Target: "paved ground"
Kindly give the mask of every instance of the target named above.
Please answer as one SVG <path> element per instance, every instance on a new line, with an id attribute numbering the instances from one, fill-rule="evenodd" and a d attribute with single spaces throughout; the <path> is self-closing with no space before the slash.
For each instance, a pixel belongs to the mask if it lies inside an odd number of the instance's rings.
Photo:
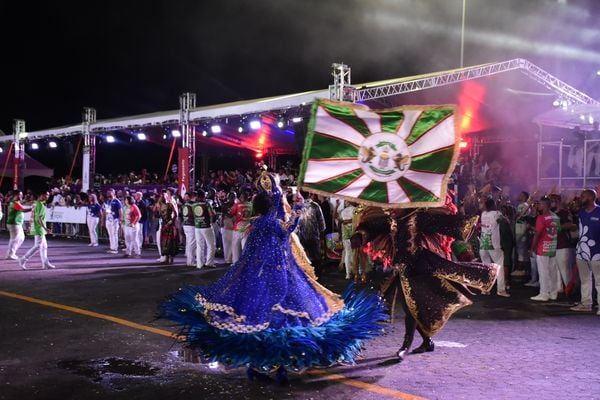
<path id="1" fill-rule="evenodd" d="M 187 363 L 178 356 L 179 344 L 163 334 L 174 329 L 154 318 L 157 303 L 184 283 L 208 284 L 221 275 L 225 268 L 198 271 L 184 266 L 159 266 L 154 264 L 155 252 L 146 251 L 143 259 L 127 260 L 103 253 L 103 248 L 89 248 L 80 243 L 50 240 L 49 255 L 57 270 L 19 270 L 15 261 L 0 260 L 0 355 L 0 400 L 65 399 L 344 399 L 417 398 L 410 395 L 433 399 L 600 399 L 600 317 L 591 314 L 575 315 L 568 311 L 568 303 L 534 304 L 527 299 L 534 291 L 516 286 L 510 299 L 487 296 L 475 296 L 475 305 L 460 312 L 436 338 L 437 348 L 434 353 L 411 356 L 399 365 L 393 357 L 403 334 L 401 319 L 389 329 L 389 335 L 368 343 L 363 357 L 357 365 L 293 376 L 289 386 L 280 387 L 271 382 L 252 383 L 246 380 L 243 371 L 210 370 L 206 365 Z M 331 272 L 321 279 L 330 288 L 340 292 L 346 284 L 337 273 Z M 81 315 L 79 310 L 62 310 L 52 303 L 33 303 L 32 298 L 103 314 Z M 7 238 L 0 235 L 0 256 L 5 254 Z M 103 316 L 121 317 L 121 324 L 105 320 Z M 127 320 L 141 325 L 132 327 L 123 325 Z M 24 252 L 32 243 L 28 239 L 20 252 Z M 30 268 L 40 267 L 35 259 L 30 262 Z M 148 327 L 159 328 L 154 332 L 143 330 Z M 30 298 L 13 298 L 12 293 Z"/>

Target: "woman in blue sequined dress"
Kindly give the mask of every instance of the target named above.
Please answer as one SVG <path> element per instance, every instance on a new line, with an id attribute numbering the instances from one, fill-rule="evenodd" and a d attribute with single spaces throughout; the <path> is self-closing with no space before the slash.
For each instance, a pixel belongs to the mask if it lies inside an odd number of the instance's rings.
<path id="1" fill-rule="evenodd" d="M 320 285 L 298 262 L 297 242 L 290 241 L 290 235 L 297 225 L 299 210 L 294 210 L 290 217 L 286 219 L 281 192 L 273 177 L 265 172 L 257 182 L 258 193 L 253 202 L 256 218 L 241 257 L 220 280 L 210 286 L 190 286 L 182 288 L 161 305 L 161 316 L 182 326 L 188 344 L 199 351 L 205 360 L 231 367 L 247 366 L 250 379 L 256 376 L 254 371 L 266 372 L 278 370 L 278 379 L 285 379 L 285 368 L 300 371 L 307 368 L 328 366 L 339 363 L 353 363 L 365 340 L 383 333 L 379 322 L 386 319 L 384 302 L 377 295 L 348 290 L 343 299 Z"/>

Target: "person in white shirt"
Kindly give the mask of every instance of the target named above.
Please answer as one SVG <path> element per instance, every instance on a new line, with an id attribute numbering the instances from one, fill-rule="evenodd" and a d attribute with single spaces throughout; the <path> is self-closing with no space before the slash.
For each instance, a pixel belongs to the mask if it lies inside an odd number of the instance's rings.
<path id="1" fill-rule="evenodd" d="M 493 263 L 498 265 L 497 280 L 497 295 L 505 297 L 510 297 L 506 290 L 504 272 L 504 255 L 501 247 L 500 232 L 500 227 L 499 223 L 503 216 L 496 208 L 494 200 L 490 198 L 480 202 L 480 208 L 482 209 L 481 220 L 480 253 L 481 261 L 488 264 Z"/>

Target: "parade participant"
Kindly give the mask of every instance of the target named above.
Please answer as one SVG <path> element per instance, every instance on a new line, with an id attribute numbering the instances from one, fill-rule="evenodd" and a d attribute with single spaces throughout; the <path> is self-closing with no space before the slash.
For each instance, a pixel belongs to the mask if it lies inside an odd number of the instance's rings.
<path id="1" fill-rule="evenodd" d="M 87 225 L 89 233 L 90 238 L 90 242 L 88 246 L 98 247 L 98 232 L 97 230 L 99 223 L 102 208 L 97 199 L 96 195 L 92 193 L 88 197 L 87 212 Z"/>
<path id="2" fill-rule="evenodd" d="M 143 197 L 142 193 L 138 191 L 134 193 L 134 197 L 136 205 L 140 211 L 141 217 L 139 222 L 140 224 L 140 228 L 138 232 L 138 245 L 141 250 L 143 247 L 147 233 L 148 229 L 149 213 L 148 207 Z"/>
<path id="3" fill-rule="evenodd" d="M 24 212 L 30 212 L 33 208 L 26 208 L 20 203 L 23 199 L 23 193 L 20 191 L 15 191 L 13 195 L 12 199 L 9 203 L 8 208 L 6 224 L 10 237 L 7 252 L 6 259 L 18 260 L 16 253 L 23 243 L 25 238 L 23 227 L 24 217 Z"/>
<path id="4" fill-rule="evenodd" d="M 517 265 L 515 269 L 510 275 L 517 277 L 522 277 L 526 275 L 526 266 L 529 259 L 529 249 L 527 233 L 528 227 L 527 217 L 529 216 L 531 208 L 530 203 L 529 205 L 530 196 L 528 192 L 521 192 L 518 197 L 518 204 L 516 210 L 515 238 L 516 242 L 517 258 Z"/>
<path id="5" fill-rule="evenodd" d="M 600 207 L 596 204 L 597 192 L 591 189 L 585 189 L 581 195 L 581 208 L 579 212 L 579 240 L 577 246 L 576 260 L 581 284 L 581 303 L 571 308 L 572 311 L 587 312 L 591 312 L 593 303 L 592 292 L 592 287 L 595 283 L 599 304 L 600 307 Z M 596 313 L 600 316 L 600 308 Z"/>
<path id="6" fill-rule="evenodd" d="M 530 298 L 531 300 L 544 302 L 557 299 L 557 286 L 556 288 L 558 268 L 556 262 L 556 253 L 558 232 L 560 231 L 560 218 L 550 210 L 551 206 L 551 201 L 547 196 L 540 200 L 538 207 L 540 214 L 537 216 L 535 226 L 535 235 L 532 242 L 531 250 L 536 256 L 536 262 L 539 276 L 540 290 L 539 295 Z"/>
<path id="7" fill-rule="evenodd" d="M 559 293 L 565 292 L 571 280 L 572 274 L 572 269 L 575 262 L 575 244 L 571 239 L 570 232 L 576 230 L 576 226 L 573 222 L 571 213 L 562 206 L 562 197 L 556 193 L 549 196 L 551 200 L 551 211 L 557 215 L 560 221 L 560 230 L 557 237 L 556 263 L 557 267 L 556 282 L 556 288 Z"/>
<path id="8" fill-rule="evenodd" d="M 175 255 L 177 254 L 178 247 L 177 234 L 177 229 L 175 225 L 175 221 L 177 217 L 177 208 L 173 203 L 171 193 L 168 191 L 164 191 L 162 197 L 162 201 L 158 204 L 160 217 L 161 221 L 160 236 L 161 257 L 165 257 L 163 263 L 168 264 L 173 264 Z"/>
<path id="9" fill-rule="evenodd" d="M 318 203 L 313 200 L 312 196 L 317 196 L 299 192 L 295 195 L 304 199 L 304 205 L 298 228 L 296 232 L 310 260 L 318 275 L 320 274 L 322 259 L 322 250 L 323 234 L 326 227 L 325 222 L 321 208 Z"/>
<path id="10" fill-rule="evenodd" d="M 354 263 L 355 258 L 354 255 L 355 251 L 352 247 L 351 242 L 351 238 L 353 234 L 353 218 L 356 208 L 354 204 L 348 201 L 345 203 L 346 207 L 340 212 L 341 226 L 341 231 L 343 243 L 343 261 L 345 266 L 346 274 L 345 279 L 350 280 L 357 269 Z"/>
<path id="11" fill-rule="evenodd" d="M 49 231 L 47 228 L 45 220 L 46 216 L 46 203 L 48 199 L 48 192 L 43 192 L 38 195 L 32 211 L 32 227 L 31 232 L 34 236 L 34 244 L 24 256 L 18 259 L 19 266 L 23 269 L 27 269 L 26 262 L 39 250 L 42 267 L 44 269 L 53 269 L 56 267 L 48 260 L 47 251 L 48 245 L 47 247 L 46 235 Z"/>
<path id="12" fill-rule="evenodd" d="M 195 226 L 193 209 L 193 205 L 196 201 L 196 192 L 188 192 L 184 197 L 184 203 L 182 207 L 182 221 L 185 238 L 185 244 L 186 264 L 188 267 L 192 267 L 196 266 L 196 260 L 197 244 L 195 236 Z"/>
<path id="13" fill-rule="evenodd" d="M 220 223 L 221 234 L 223 245 L 223 254 L 224 262 L 228 264 L 232 264 L 232 244 L 234 229 L 234 220 L 231 215 L 231 211 L 236 202 L 236 195 L 234 191 L 227 194 L 227 200 L 222 205 L 222 213 Z"/>
<path id="14" fill-rule="evenodd" d="M 392 298 L 392 313 L 397 299 L 400 299 L 405 315 L 405 334 L 403 343 L 396 356 L 402 361 L 410 351 L 416 329 L 422 337 L 424 342 L 411 353 L 434 352 L 435 346 L 431 338 L 442 329 L 445 324 L 456 311 L 473 303 L 461 292 L 461 287 L 478 289 L 483 292 L 490 291 L 495 282 L 498 266 L 472 262 L 455 262 L 451 260 L 450 248 L 454 238 L 463 239 L 468 236 L 467 227 L 473 226 L 460 215 L 456 215 L 457 209 L 449 199 L 445 208 L 419 209 L 405 209 L 390 213 L 377 208 L 366 209 L 352 241 L 355 248 L 365 246 L 368 254 L 377 259 L 382 259 L 386 267 L 392 269 L 392 275 L 387 279 L 382 288 L 382 293 Z"/>
<path id="15" fill-rule="evenodd" d="M 235 204 L 231 210 L 230 215 L 232 215 L 234 219 L 234 225 L 232 243 L 232 259 L 233 263 L 238 261 L 245 246 L 250 228 L 250 218 L 252 214 L 252 204 L 248 200 L 248 196 L 245 192 L 241 192 L 239 197 L 239 201 Z"/>
<path id="16" fill-rule="evenodd" d="M 211 268 L 215 267 L 214 261 L 216 246 L 214 232 L 211 223 L 215 213 L 210 204 L 206 201 L 205 192 L 202 191 L 197 194 L 197 200 L 193 205 L 193 212 L 195 227 L 196 253 L 196 266 L 199 270 L 205 266 Z"/>
<path id="17" fill-rule="evenodd" d="M 107 252 L 111 254 L 117 254 L 118 252 L 119 234 L 120 222 L 123 218 L 123 207 L 121 201 L 115 197 L 115 193 L 114 189 L 109 189 L 107 192 L 107 199 L 103 210 L 105 217 L 105 223 L 109 238 L 109 249 Z"/>
<path id="18" fill-rule="evenodd" d="M 125 200 L 125 205 L 123 215 L 123 222 L 125 237 L 126 251 L 125 257 L 129 257 L 133 256 L 137 257 L 141 257 L 141 249 L 139 245 L 138 236 L 140 226 L 141 212 L 135 203 L 135 199 L 131 196 L 127 196 Z"/>
<path id="19" fill-rule="evenodd" d="M 159 254 L 159 258 L 156 260 L 160 263 L 164 263 L 167 257 L 162 254 L 161 240 L 162 222 L 160 210 L 162 206 L 166 201 L 164 200 L 166 191 L 164 189 L 161 193 L 156 195 L 156 200 L 153 209 L 154 217 L 157 222 L 156 227 L 156 231 L 155 235 L 157 248 Z"/>
<path id="20" fill-rule="evenodd" d="M 491 197 L 480 201 L 480 207 L 482 211 L 481 218 L 480 253 L 481 261 L 488 264 L 494 263 L 499 266 L 497 277 L 497 296 L 509 297 L 511 296 L 506 292 L 504 266 L 504 253 L 501 246 L 500 224 L 504 218 L 501 212 L 496 210 L 495 202 Z"/>
<path id="21" fill-rule="evenodd" d="M 290 246 L 289 236 L 298 224 L 298 209 L 293 214 L 292 219 L 286 221 L 277 217 L 284 215 L 281 193 L 273 177 L 263 174 L 258 185 L 261 191 L 254 199 L 253 206 L 257 216 L 240 260 L 216 283 L 207 287 L 183 287 L 161 306 L 161 316 L 183 325 L 187 342 L 209 362 L 219 362 L 229 367 L 247 366 L 248 377 L 254 380 L 259 372 L 277 371 L 277 379 L 281 382 L 287 381 L 287 368 L 300 371 L 307 368 L 353 362 L 361 349 L 362 342 L 383 332 L 378 322 L 385 317 L 379 296 L 349 292 L 344 301 L 308 277 L 296 262 Z"/>

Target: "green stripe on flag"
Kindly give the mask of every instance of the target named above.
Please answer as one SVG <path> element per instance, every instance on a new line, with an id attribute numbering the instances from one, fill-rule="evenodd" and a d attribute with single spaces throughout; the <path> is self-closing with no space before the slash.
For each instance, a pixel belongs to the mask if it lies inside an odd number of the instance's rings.
<path id="1" fill-rule="evenodd" d="M 342 158 L 358 158 L 358 148 L 350 143 L 339 140 L 338 139 L 322 135 L 316 133 L 312 138 L 312 142 L 309 156 L 308 159 L 319 159 Z"/>
<path id="2" fill-rule="evenodd" d="M 306 187 L 313 189 L 322 191 L 330 193 L 334 193 L 342 189 L 354 180 L 361 176 L 363 173 L 362 169 L 346 174 L 330 180 L 318 183 L 314 183 L 306 184 Z"/>
<path id="3" fill-rule="evenodd" d="M 364 136 L 369 136 L 371 133 L 369 129 L 362 119 L 358 118 L 355 114 L 352 108 L 344 105 L 336 105 L 329 103 L 324 102 L 320 104 L 330 115 L 332 117 L 339 120 L 344 122 L 349 125 Z"/>
<path id="4" fill-rule="evenodd" d="M 386 183 L 373 180 L 363 191 L 358 198 L 365 200 L 373 202 L 386 203 L 388 202 L 387 187 Z"/>
<path id="5" fill-rule="evenodd" d="M 397 111 L 390 111 L 386 112 L 382 112 L 378 114 L 381 116 L 381 122 L 382 132 L 392 133 L 396 133 L 401 123 L 404 118 L 404 113 Z"/>
<path id="6" fill-rule="evenodd" d="M 445 174 L 448 170 L 452 161 L 454 153 L 454 146 L 412 158 L 409 169 L 421 171 Z"/>
<path id="7" fill-rule="evenodd" d="M 407 194 L 411 200 L 411 202 L 436 202 L 440 200 L 429 192 L 424 190 L 419 186 L 413 183 L 407 179 L 402 177 L 398 179 L 398 181 L 402 188 Z"/>
<path id="8" fill-rule="evenodd" d="M 443 109 L 441 110 L 432 110 L 424 111 L 416 122 L 411 132 L 406 141 L 407 145 L 411 145 L 413 143 L 426 132 L 436 125 L 442 120 L 449 115 L 453 113 L 453 109 Z"/>

